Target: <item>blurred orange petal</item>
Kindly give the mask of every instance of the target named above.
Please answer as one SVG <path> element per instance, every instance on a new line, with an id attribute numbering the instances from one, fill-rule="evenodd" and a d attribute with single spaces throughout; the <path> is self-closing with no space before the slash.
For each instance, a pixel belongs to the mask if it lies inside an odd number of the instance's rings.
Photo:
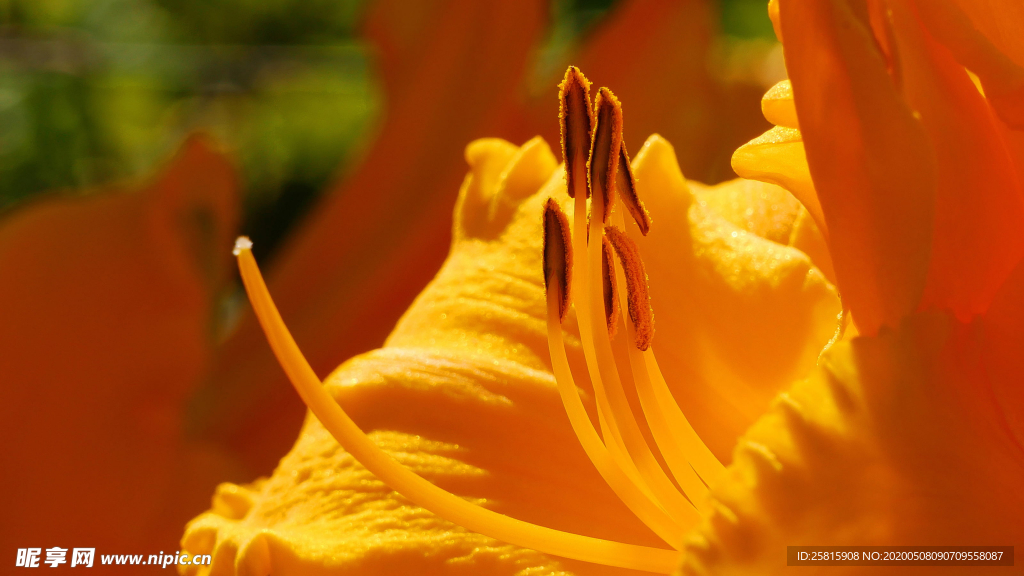
<path id="1" fill-rule="evenodd" d="M 1024 327 L 1024 260 L 1022 260 L 997 294 L 983 321 L 989 347 L 985 351 L 986 367 L 992 379 L 992 391 L 996 401 L 1001 408 L 1004 421 L 1015 437 L 1019 447 L 1024 450 L 1024 387 L 1022 380 L 1024 373 Z"/>
<path id="2" fill-rule="evenodd" d="M 894 5 L 892 11 L 895 32 L 899 45 L 904 94 L 927 132 L 936 156 L 937 180 L 931 264 L 923 305 L 953 310 L 962 320 L 983 312 L 1015 264 L 1024 254 L 1024 197 L 1020 180 L 994 118 L 981 95 L 964 70 L 944 47 L 937 43 L 920 24 L 913 10 L 903 5 Z"/>
<path id="3" fill-rule="evenodd" d="M 960 63 L 979 76 L 989 101 L 1002 119 L 1017 130 L 1024 129 L 1024 44 L 1017 24 L 1024 20 L 1024 4 L 1013 0 L 929 0 L 916 2 L 925 22 L 940 41 L 948 47 Z"/>
<path id="4" fill-rule="evenodd" d="M 885 329 L 875 336 L 839 343 L 824 353 L 816 373 L 777 398 L 772 409 L 745 434 L 736 447 L 734 461 L 722 483 L 712 489 L 714 511 L 691 537 L 681 574 L 688 576 L 719 574 L 789 574 L 783 551 L 787 545 L 885 546 L 1011 543 L 1019 547 L 1024 538 L 1024 493 L 1019 489 L 1024 475 L 1024 453 L 1001 420 L 989 389 L 989 376 L 980 360 L 994 342 L 984 333 L 942 312 L 910 315 L 897 330 Z M 912 569 L 865 566 L 841 569 L 847 574 L 911 573 Z M 948 574 L 979 574 L 978 567 L 943 568 Z M 1014 568 L 985 568 L 993 573 L 1010 574 Z M 1022 334 L 1019 314 L 1014 329 Z M 1022 373 L 1017 362 L 1017 385 Z"/>
<path id="5" fill-rule="evenodd" d="M 901 318 L 917 307 L 924 287 L 931 241 L 935 178 L 935 163 L 928 145 L 927 136 L 891 82 L 885 62 L 867 24 L 867 14 L 857 15 L 847 2 L 781 0 L 780 4 L 786 63 L 795 89 L 794 94 L 810 170 L 826 220 L 836 277 L 843 290 L 844 302 L 853 310 L 863 334 L 874 334 L 881 325 L 896 326 Z"/>
<path id="6" fill-rule="evenodd" d="M 215 479 L 228 472 L 216 458 L 185 445 L 182 427 L 183 404 L 208 366 L 211 354 L 212 302 L 227 269 L 226 255 L 236 228 L 237 195 L 234 167 L 202 136 L 190 138 L 167 168 L 150 184 L 139 190 L 109 190 L 82 196 L 54 196 L 20 208 L 0 223 L 0 388 L 0 431 L 5 439 L 5 463 L 0 479 L 7 500 L 0 541 L 27 546 L 79 544 L 120 551 L 173 549 L 175 533 L 167 531 L 188 517 L 189 509 L 202 503 Z"/>

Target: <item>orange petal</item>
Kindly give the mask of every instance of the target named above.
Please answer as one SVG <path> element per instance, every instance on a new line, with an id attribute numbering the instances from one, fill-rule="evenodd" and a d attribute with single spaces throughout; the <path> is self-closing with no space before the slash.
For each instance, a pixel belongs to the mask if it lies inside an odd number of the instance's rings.
<path id="1" fill-rule="evenodd" d="M 795 542 L 838 546 L 905 545 L 958 545 L 1001 541 L 1019 547 L 1024 540 L 1024 493 L 1020 489 L 1024 471 L 1024 453 L 995 414 L 986 374 L 978 360 L 988 344 L 972 326 L 957 323 L 950 315 L 932 313 L 913 315 L 898 329 L 839 343 L 823 354 L 815 374 L 778 397 L 773 406 L 737 444 L 734 459 L 723 480 L 711 490 L 714 511 L 690 538 L 680 573 L 686 576 L 731 574 L 790 575 L 779 552 Z M 861 576 L 915 573 L 915 568 L 845 567 L 840 573 Z M 949 574 L 979 574 L 999 568 L 949 568 Z M 1024 372 L 1016 372 L 1017 384 L 1024 380 Z"/>
<path id="2" fill-rule="evenodd" d="M 1021 33 L 1021 28 L 1024 23 L 1024 5 L 1016 0 L 953 0 L 958 7 L 969 16 L 971 23 L 1000 51 L 1005 54 L 1018 65 L 1024 67 L 1024 37 Z"/>
<path id="3" fill-rule="evenodd" d="M 0 541 L 34 546 L 33 541 L 89 543 L 109 549 L 168 550 L 190 510 L 208 501 L 209 490 L 228 472 L 223 461 L 186 446 L 182 426 L 185 401 L 198 383 L 212 355 L 212 303 L 226 276 L 237 211 L 236 181 L 232 165 L 203 137 L 192 137 L 155 181 L 135 190 L 102 190 L 88 195 L 50 196 L 16 209 L 0 223 L 0 425 L 6 465 L 0 479 L 0 492 L 6 495 Z"/>
<path id="4" fill-rule="evenodd" d="M 988 99 L 1003 121 L 1018 130 L 1024 129 L 1024 39 L 1024 4 L 1013 0 L 997 1 L 925 0 L 916 3 L 924 22 L 939 41 L 943 43 L 960 63 L 976 74 L 980 79 Z"/>
<path id="5" fill-rule="evenodd" d="M 914 310 L 920 301 L 927 271 L 934 200 L 935 166 L 924 131 L 890 81 L 885 62 L 865 20 L 858 17 L 847 3 L 818 0 L 781 0 L 781 20 L 786 40 L 784 48 L 810 169 L 826 221 L 837 279 L 845 301 L 857 317 L 862 333 L 873 334 L 883 325 L 896 325 L 900 318 Z"/>
<path id="6" fill-rule="evenodd" d="M 930 138 L 937 160 L 937 181 L 931 265 L 923 304 L 952 310 L 962 319 L 983 312 L 994 294 L 1024 252 L 1024 196 L 1019 178 L 993 115 L 965 71 L 945 48 L 937 43 L 919 23 L 912 9 L 898 3 L 892 7 L 894 28 L 899 44 L 904 92 L 909 103 L 916 111 Z"/>
<path id="7" fill-rule="evenodd" d="M 1004 421 L 1015 437 L 1018 444 L 1024 448 L 1024 361 L 1024 316 L 1024 260 L 1022 260 L 997 294 L 983 321 L 988 346 L 985 352 L 986 368 L 992 379 L 992 393 L 1001 410 Z"/>
<path id="8" fill-rule="evenodd" d="M 781 43 L 783 39 L 780 15 L 779 0 L 769 0 L 768 8 L 768 12 L 776 37 Z"/>
<path id="9" fill-rule="evenodd" d="M 832 283 L 836 283 L 834 268 L 826 239 L 824 235 L 816 224 L 814 219 L 807 210 L 803 209 L 794 222 L 788 244 L 806 254 L 828 280 Z"/>

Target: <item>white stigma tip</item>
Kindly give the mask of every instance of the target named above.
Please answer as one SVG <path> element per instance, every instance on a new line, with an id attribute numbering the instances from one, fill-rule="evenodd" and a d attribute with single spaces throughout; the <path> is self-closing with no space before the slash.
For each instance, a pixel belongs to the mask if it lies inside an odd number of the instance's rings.
<path id="1" fill-rule="evenodd" d="M 252 241 L 246 236 L 239 236 L 236 240 L 232 253 L 237 256 L 244 250 L 250 250 L 253 245 Z"/>

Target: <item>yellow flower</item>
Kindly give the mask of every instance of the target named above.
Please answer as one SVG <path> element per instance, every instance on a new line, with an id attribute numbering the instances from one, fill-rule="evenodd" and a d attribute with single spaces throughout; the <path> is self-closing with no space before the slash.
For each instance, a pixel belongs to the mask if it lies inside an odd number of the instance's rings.
<path id="1" fill-rule="evenodd" d="M 549 346 L 563 335 L 547 313 L 555 292 L 545 295 L 541 245 L 542 221 L 550 202 L 587 207 L 586 193 L 567 198 L 566 173 L 539 137 L 518 148 L 500 140 L 479 140 L 466 148 L 471 171 L 456 206 L 453 248 L 443 268 L 401 320 L 383 348 L 347 362 L 320 385 L 283 328 L 243 242 L 239 248 L 243 276 L 261 321 L 287 372 L 320 419 L 309 417 L 297 444 L 271 477 L 248 486 L 222 485 L 211 510 L 189 524 L 182 544 L 189 553 L 214 554 L 212 573 L 440 573 L 477 572 L 509 573 L 604 572 L 613 570 L 579 562 L 579 558 L 667 572 L 675 565 L 684 532 L 696 524 L 705 484 L 677 464 L 685 454 L 670 452 L 670 467 L 690 491 L 693 505 L 677 490 L 649 450 L 634 470 L 637 434 L 649 434 L 644 420 L 625 415 L 632 378 L 628 369 L 634 320 L 610 318 L 619 335 L 608 341 L 603 312 L 596 324 L 570 311 L 565 325 L 568 369 L 559 363 L 559 387 L 552 376 Z M 697 442 L 704 474 L 717 474 L 736 439 L 783 386 L 812 369 L 818 351 L 833 335 L 840 304 L 832 287 L 806 254 L 787 244 L 822 245 L 805 211 L 781 188 L 747 181 L 690 189 L 679 170 L 671 145 L 652 135 L 632 164 L 637 189 L 655 215 L 648 237 L 631 228 L 646 256 L 659 332 L 655 340 L 671 390 L 661 382 L 653 394 L 675 394 L 712 450 Z M 610 447 L 581 447 L 573 427 L 582 423 L 579 410 L 600 411 L 603 426 L 631 427 L 625 450 L 617 432 L 604 431 Z M 628 158 L 620 165 L 621 121 L 599 121 L 595 142 L 604 144 L 604 157 L 590 164 L 628 176 Z M 613 391 L 616 415 L 587 381 L 588 363 L 594 380 L 609 361 L 620 361 L 626 386 Z M 591 146 L 588 129 L 568 156 L 570 189 L 587 181 L 578 167 Z M 632 299 L 623 308 L 635 312 L 645 283 L 635 272 L 609 300 Z M 629 483 L 609 487 L 590 459 L 594 448 L 607 454 L 597 467 L 608 473 L 609 456 Z M 504 543 L 455 525 L 443 517 L 500 539 L 575 559 L 559 558 Z M 568 106 L 567 118 L 589 117 L 589 100 Z M 570 369 L 583 389 L 582 399 L 562 376 Z M 605 302 L 599 287 L 596 301 L 586 291 L 577 296 L 577 312 L 582 301 Z M 610 92 L 604 91 L 603 110 L 619 110 Z M 566 84 L 586 85 L 581 76 L 570 70 Z M 559 397 L 561 391 L 575 413 L 572 424 Z M 623 219 L 623 203 L 615 202 L 609 217 Z M 334 400 L 371 435 L 365 438 Z M 621 252 L 633 241 L 612 235 Z M 587 350 L 600 337 L 608 348 Z"/>
<path id="2" fill-rule="evenodd" d="M 784 186 L 807 208 L 788 213 L 788 244 L 803 243 L 844 293 L 846 335 L 840 331 L 810 376 L 777 397 L 772 408 L 735 444 L 734 462 L 723 470 L 720 443 L 733 444 L 728 422 L 789 379 L 799 380 L 807 344 L 821 344 L 805 329 L 788 333 L 788 359 L 758 354 L 764 326 L 787 327 L 783 319 L 820 317 L 828 286 L 804 254 L 746 233 L 730 200 L 747 185 L 730 184 L 709 200 L 686 186 L 664 142 L 653 136 L 631 166 L 621 143 L 621 109 L 610 91 L 600 90 L 591 116 L 586 81 L 570 71 L 563 86 L 563 171 L 572 202 L 561 196 L 563 174 L 556 170 L 541 192 L 518 205 L 505 195 L 520 164 L 499 159 L 490 179 L 497 193 L 478 194 L 484 170 L 466 182 L 460 211 L 476 206 L 476 226 L 512 219 L 490 237 L 523 249 L 536 236 L 542 201 L 548 347 L 563 404 L 586 455 L 614 493 L 664 544 L 658 545 L 608 493 L 589 495 L 601 483 L 585 464 L 567 478 L 564 463 L 581 461 L 579 450 L 555 454 L 561 443 L 485 412 L 473 419 L 475 430 L 496 426 L 517 437 L 503 446 L 523 451 L 510 477 L 480 465 L 464 472 L 506 489 L 453 489 L 521 521 L 487 511 L 424 481 L 375 448 L 323 390 L 284 330 L 247 251 L 241 250 L 243 274 L 275 350 L 306 401 L 359 461 L 412 501 L 473 530 L 536 550 L 610 566 L 668 572 L 684 543 L 683 574 L 771 574 L 785 570 L 782 549 L 789 544 L 908 545 L 1024 543 L 1024 359 L 1024 197 L 1022 193 L 1024 57 L 1019 33 L 1024 17 L 1019 4 L 935 2 L 787 0 L 770 6 L 793 79 L 766 94 L 762 110 L 778 127 L 738 151 L 733 161 L 739 173 Z M 330 545 L 310 534 L 310 516 L 296 514 L 292 525 L 267 522 L 267 509 L 284 515 L 296 506 L 256 485 L 247 500 L 256 512 L 234 522 L 214 513 L 196 520 L 188 529 L 197 549 L 264 573 L 287 558 L 311 570 L 364 566 L 367 554 L 402 569 L 423 570 L 423 558 L 460 558 L 454 564 L 499 572 L 577 570 L 577 564 L 510 547 L 491 547 L 446 523 L 369 538 L 340 537 Z M 430 288 L 406 317 L 413 358 L 456 349 L 456 366 L 469 358 L 488 358 L 505 369 L 504 382 L 523 378 L 516 368 L 543 357 L 538 309 L 510 327 L 488 324 L 507 317 L 492 310 L 450 332 L 438 326 Z M 660 327 L 682 317 L 693 331 L 669 332 L 664 374 L 677 370 L 686 386 L 671 389 L 650 348 L 654 304 Z M 443 271 L 432 288 L 464 308 L 472 282 L 445 288 Z M 333 519 L 352 519 L 318 496 L 298 501 Z M 502 271 L 537 263 L 536 246 L 501 264 Z M 690 226 L 651 227 L 641 196 L 659 217 Z M 511 499 L 524 473 L 539 494 Z M 732 411 L 716 410 L 708 377 L 722 397 L 735 401 Z M 487 256 L 469 251 L 471 265 L 498 270 Z M 393 507 L 398 527 L 410 526 L 410 509 Z M 478 234 L 461 234 L 448 264 L 459 261 L 460 243 Z M 739 307 L 741 323 L 715 325 Z M 592 388 L 584 385 L 585 405 L 573 385 L 589 376 Z M 569 357 L 563 345 L 562 322 L 570 335 Z M 563 203 L 573 206 L 573 223 L 561 213 Z M 624 211 L 638 223 L 624 233 Z M 411 380 L 408 366 L 392 382 Z M 779 232 L 759 219 L 762 234 Z M 452 546 L 438 555 L 437 537 Z M 623 199 L 610 211 L 613 189 Z"/>

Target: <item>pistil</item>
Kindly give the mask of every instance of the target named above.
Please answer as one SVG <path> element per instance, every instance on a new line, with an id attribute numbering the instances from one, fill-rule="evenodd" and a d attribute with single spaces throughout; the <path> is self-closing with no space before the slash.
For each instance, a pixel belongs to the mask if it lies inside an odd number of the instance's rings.
<path id="1" fill-rule="evenodd" d="M 626 544 L 568 533 L 524 522 L 481 507 L 439 488 L 402 465 L 375 445 L 358 427 L 325 389 L 295 343 L 271 298 L 251 251 L 252 242 L 243 237 L 238 239 L 235 250 L 243 282 L 254 310 L 275 355 L 292 383 L 308 407 L 344 449 L 386 485 L 414 503 L 453 523 L 511 544 L 563 557 L 612 566 L 667 574 L 673 570 L 679 560 L 677 551 Z M 558 297 L 549 296 L 549 311 L 557 319 Z"/>

